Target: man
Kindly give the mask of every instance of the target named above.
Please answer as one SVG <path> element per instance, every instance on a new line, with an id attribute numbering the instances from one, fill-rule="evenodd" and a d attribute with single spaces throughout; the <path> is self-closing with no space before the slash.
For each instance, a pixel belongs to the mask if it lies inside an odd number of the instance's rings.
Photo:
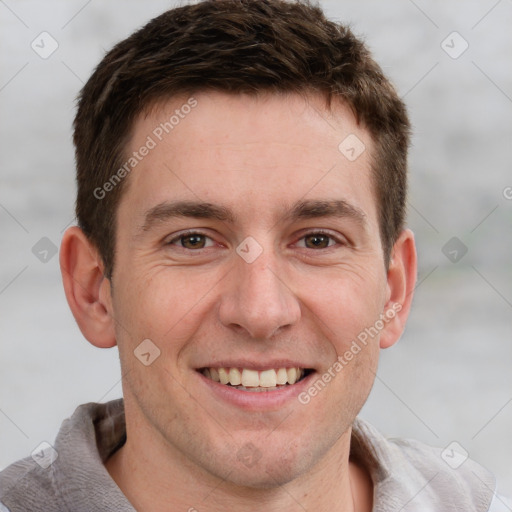
<path id="1" fill-rule="evenodd" d="M 84 336 L 97 347 L 120 347 L 124 401 L 83 405 L 63 425 L 54 446 L 42 452 L 38 462 L 29 457 L 7 468 L 0 476 L 0 499 L 4 510 L 87 511 L 339 510 L 344 511 L 453 510 L 476 511 L 498 510 L 505 503 L 494 495 L 494 478 L 483 468 L 469 460 L 454 471 L 443 461 L 439 450 L 411 441 L 389 441 L 357 416 L 373 385 L 380 351 L 399 340 L 409 313 L 416 278 L 416 255 L 413 235 L 404 225 L 409 124 L 405 107 L 362 43 L 346 28 L 326 20 L 320 9 L 304 3 L 256 0 L 218 0 L 170 10 L 109 51 L 81 92 L 74 128 L 77 166 L 77 226 L 66 230 L 61 247 L 62 276 L 69 305 Z"/>

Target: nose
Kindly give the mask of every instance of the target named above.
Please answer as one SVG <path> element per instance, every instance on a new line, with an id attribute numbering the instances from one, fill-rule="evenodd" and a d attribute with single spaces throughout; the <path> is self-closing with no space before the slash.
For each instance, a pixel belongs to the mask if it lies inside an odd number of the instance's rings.
<path id="1" fill-rule="evenodd" d="M 300 304 L 285 277 L 279 270 L 279 266 L 274 255 L 268 254 L 264 251 L 254 262 L 248 263 L 237 256 L 234 269 L 227 277 L 222 291 L 219 312 L 220 321 L 226 326 L 232 329 L 243 330 L 254 339 L 269 339 L 280 330 L 297 323 L 301 315 Z"/>

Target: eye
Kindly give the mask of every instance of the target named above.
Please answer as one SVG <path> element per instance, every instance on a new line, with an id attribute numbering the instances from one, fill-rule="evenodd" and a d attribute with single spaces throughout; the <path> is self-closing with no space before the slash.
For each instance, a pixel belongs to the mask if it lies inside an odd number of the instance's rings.
<path id="1" fill-rule="evenodd" d="M 307 234 L 299 240 L 305 244 L 300 246 L 310 249 L 324 249 L 338 244 L 344 244 L 338 240 L 338 239 L 327 233 L 319 231 L 321 232 L 312 232 Z"/>
<path id="2" fill-rule="evenodd" d="M 207 248 L 214 245 L 214 241 L 208 236 L 200 232 L 185 232 L 171 239 L 167 244 L 180 247 L 189 250 L 198 250 Z M 299 239 L 299 247 L 310 249 L 325 249 L 337 245 L 347 245 L 329 233 L 321 231 L 314 232 L 308 233 Z"/>
<path id="3" fill-rule="evenodd" d="M 213 240 L 209 237 L 201 233 L 197 232 L 187 232 L 189 233 L 184 233 L 170 240 L 166 245 L 177 245 L 186 249 L 194 250 L 195 249 L 201 249 L 213 246 Z"/>

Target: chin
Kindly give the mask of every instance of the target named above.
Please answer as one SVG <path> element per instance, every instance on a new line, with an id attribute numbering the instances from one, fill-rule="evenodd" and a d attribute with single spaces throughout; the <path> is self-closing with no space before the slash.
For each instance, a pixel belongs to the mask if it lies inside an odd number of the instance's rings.
<path id="1" fill-rule="evenodd" d="M 275 447 L 268 442 L 264 453 L 249 441 L 240 448 L 233 459 L 232 453 L 226 457 L 215 458 L 216 465 L 211 468 L 216 476 L 238 487 L 249 489 L 268 489 L 277 488 L 294 480 L 309 470 L 314 464 L 313 455 L 310 450 L 304 448 L 300 454 L 295 440 L 292 447 L 283 446 Z M 224 465 L 219 465 L 219 459 L 225 459 Z M 218 471 L 223 467 L 222 474 Z"/>
<path id="2" fill-rule="evenodd" d="M 258 468 L 248 468 L 240 469 L 238 465 L 233 468 L 226 480 L 230 482 L 238 487 L 257 490 L 262 489 L 272 489 L 280 487 L 289 483 L 301 475 L 303 471 L 295 467 L 280 468 L 276 469 L 275 467 L 271 469 L 262 467 Z"/>

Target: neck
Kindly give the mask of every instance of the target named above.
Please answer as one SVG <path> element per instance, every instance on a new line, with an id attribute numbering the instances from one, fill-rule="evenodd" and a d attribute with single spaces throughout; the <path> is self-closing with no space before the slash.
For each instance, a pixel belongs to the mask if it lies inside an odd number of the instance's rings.
<path id="1" fill-rule="evenodd" d="M 186 510 L 190 512 L 217 512 L 228 510 L 260 511 L 264 507 L 267 512 L 317 510 L 329 510 L 334 508 L 344 512 L 366 512 L 372 509 L 372 482 L 366 470 L 349 460 L 351 430 L 347 431 L 321 460 L 311 470 L 286 484 L 270 488 L 241 487 L 229 481 L 229 470 L 224 478 L 219 478 L 194 465 L 180 453 L 155 441 L 159 435 L 143 436 L 144 428 L 128 432 L 127 443 L 104 464 L 111 476 L 135 508 L 139 511 L 163 512 L 170 510 Z"/>

